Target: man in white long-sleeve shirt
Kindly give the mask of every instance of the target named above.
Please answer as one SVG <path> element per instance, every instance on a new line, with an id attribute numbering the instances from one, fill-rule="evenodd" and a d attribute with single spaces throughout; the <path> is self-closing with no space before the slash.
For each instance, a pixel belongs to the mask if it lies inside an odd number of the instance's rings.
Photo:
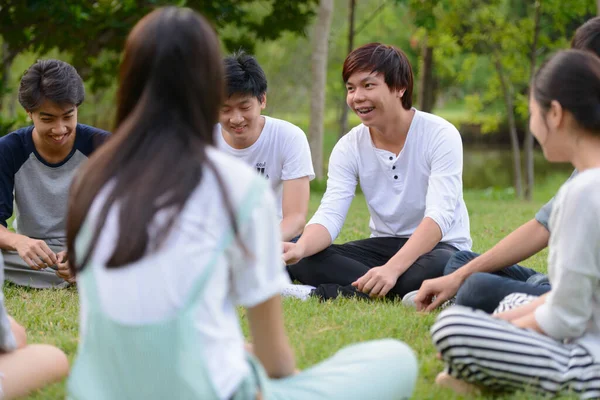
<path id="1" fill-rule="evenodd" d="M 342 75 L 347 88 L 347 104 L 363 121 L 337 143 L 330 157 L 327 190 L 316 213 L 305 228 L 303 235 L 297 244 L 284 243 L 284 256 L 291 278 L 316 287 L 314 294 L 322 298 L 333 298 L 339 294 L 378 297 L 397 297 L 419 288 L 423 280 L 441 276 L 447 261 L 457 250 L 470 250 L 469 218 L 462 194 L 462 175 L 463 159 L 461 136 L 453 125 L 439 117 L 412 108 L 413 77 L 410 63 L 403 52 L 391 46 L 371 43 L 354 50 L 345 60 Z M 370 214 L 370 238 L 338 245 L 331 243 L 339 236 L 358 183 L 365 196 Z"/>

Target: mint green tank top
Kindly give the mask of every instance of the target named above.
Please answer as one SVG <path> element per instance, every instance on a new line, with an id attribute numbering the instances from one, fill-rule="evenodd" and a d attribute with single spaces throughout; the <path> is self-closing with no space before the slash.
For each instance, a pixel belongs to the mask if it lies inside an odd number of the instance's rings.
<path id="1" fill-rule="evenodd" d="M 78 283 L 83 287 L 87 302 L 86 336 L 79 347 L 77 356 L 68 381 L 68 399 L 75 400 L 200 400 L 218 400 L 216 392 L 203 359 L 203 344 L 194 326 L 197 306 L 218 259 L 233 241 L 234 233 L 230 230 L 224 236 L 209 262 L 192 285 L 183 307 L 173 316 L 155 323 L 139 325 L 130 325 L 115 321 L 102 311 L 92 265 L 88 265 L 78 278 Z M 266 186 L 262 184 L 254 184 L 241 208 L 238 220 L 241 225 L 249 216 L 259 195 Z M 83 242 L 87 244 L 92 232 L 85 223 L 81 230 L 81 241 L 77 240 L 77 250 Z"/>

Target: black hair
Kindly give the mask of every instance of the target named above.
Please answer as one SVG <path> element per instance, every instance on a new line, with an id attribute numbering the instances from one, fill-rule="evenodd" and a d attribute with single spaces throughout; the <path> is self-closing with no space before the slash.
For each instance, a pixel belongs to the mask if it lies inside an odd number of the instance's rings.
<path id="1" fill-rule="evenodd" d="M 188 199 L 200 182 L 207 168 L 215 173 L 236 237 L 238 232 L 232 207 L 219 174 L 207 153 L 207 147 L 214 144 L 213 128 L 217 121 L 224 92 L 222 58 L 217 37 L 211 25 L 198 13 L 186 8 L 167 7 L 157 9 L 139 21 L 128 36 L 121 65 L 117 98 L 116 130 L 111 139 L 94 153 L 80 171 L 71 188 L 67 221 L 67 244 L 70 267 L 74 273 L 83 269 L 98 243 L 98 239 L 111 207 L 119 205 L 119 232 L 116 246 L 106 266 L 116 268 L 137 261 L 162 244 Z M 98 215 L 87 252 L 79 257 L 75 251 L 75 242 L 96 196 L 109 182 L 114 183 Z M 150 225 L 160 211 L 165 213 L 164 223 L 152 230 L 159 232 L 156 237 L 150 237 Z"/>
<path id="2" fill-rule="evenodd" d="M 577 29 L 572 40 L 571 45 L 572 49 L 587 50 L 596 54 L 594 55 L 600 56 L 600 17 L 594 17 L 586 22 Z"/>
<path id="3" fill-rule="evenodd" d="M 267 91 L 267 80 L 264 72 L 258 63 L 255 57 L 247 54 L 243 51 L 238 51 L 229 56 L 225 57 L 224 62 L 226 86 L 226 96 L 230 97 L 235 94 L 239 94 L 250 95 L 262 102 Z"/>
<path id="4" fill-rule="evenodd" d="M 66 62 L 54 59 L 49 59 L 45 60 L 39 60 L 28 68 L 21 79 L 19 88 L 18 97 L 19 102 L 26 111 L 36 111 L 46 99 L 60 105 L 73 105 L 78 106 L 84 101 L 85 93 L 83 82 L 75 68 Z"/>
<path id="5" fill-rule="evenodd" d="M 573 115 L 575 120 L 582 128 L 600 135 L 600 59 L 589 51 L 577 50 L 572 49 L 558 52 L 549 59 L 538 71 L 534 77 L 532 84 L 532 93 L 535 100 L 544 112 L 549 111 L 552 101 L 557 101 L 563 109 L 567 110 Z"/>

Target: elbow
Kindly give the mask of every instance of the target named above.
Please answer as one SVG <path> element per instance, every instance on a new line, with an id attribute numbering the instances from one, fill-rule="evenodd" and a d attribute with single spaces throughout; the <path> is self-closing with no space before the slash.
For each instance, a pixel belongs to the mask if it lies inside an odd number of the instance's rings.
<path id="1" fill-rule="evenodd" d="M 307 213 L 297 213 L 292 216 L 291 219 L 293 230 L 294 237 L 296 237 L 302 234 L 305 226 L 306 225 L 306 221 Z"/>
<path id="2" fill-rule="evenodd" d="M 275 379 L 279 379 L 287 377 L 294 374 L 296 371 L 296 367 L 295 358 L 292 349 L 288 347 L 285 351 L 282 351 L 278 353 L 277 361 L 271 365 L 265 367 L 267 373 L 270 378 Z"/>

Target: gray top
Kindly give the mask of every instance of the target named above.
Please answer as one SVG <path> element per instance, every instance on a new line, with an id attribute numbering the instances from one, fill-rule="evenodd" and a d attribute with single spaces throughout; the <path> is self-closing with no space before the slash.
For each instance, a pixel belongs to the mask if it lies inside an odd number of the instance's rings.
<path id="1" fill-rule="evenodd" d="M 50 245 L 62 246 L 66 244 L 65 229 L 69 188 L 77 169 L 88 157 L 108 136 L 108 132 L 78 123 L 73 149 L 65 159 L 58 163 L 52 164 L 43 159 L 35 148 L 32 135 L 34 126 L 20 129 L 0 138 L 0 223 L 6 227 L 8 218 L 15 212 L 13 227 L 15 231 L 28 237 L 45 240 Z"/>

